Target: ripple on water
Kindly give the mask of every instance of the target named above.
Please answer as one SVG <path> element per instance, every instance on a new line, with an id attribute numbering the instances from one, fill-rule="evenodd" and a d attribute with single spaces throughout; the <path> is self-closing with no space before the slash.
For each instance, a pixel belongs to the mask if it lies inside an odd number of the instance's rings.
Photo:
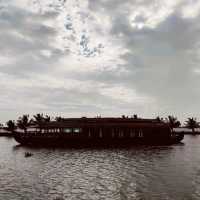
<path id="1" fill-rule="evenodd" d="M 66 199 L 130 199 L 165 200 L 172 199 L 180 200 L 187 199 L 200 199 L 200 146 L 197 144 L 200 143 L 200 137 L 195 138 L 189 137 L 185 137 L 185 145 L 161 146 L 154 147 L 152 146 L 138 146 L 127 149 L 91 149 L 49 148 L 35 148 L 15 146 L 17 144 L 12 140 L 8 140 L 0 137 L 0 199 L 19 200 L 23 199 L 48 200 L 57 198 Z M 33 153 L 33 157 L 28 158 L 23 157 L 26 151 Z"/>
<path id="2" fill-rule="evenodd" d="M 125 179 L 128 170 L 130 170 L 128 165 L 126 165 L 127 160 L 122 154 L 110 151 L 104 152 L 106 151 L 84 150 L 85 151 L 76 150 L 76 153 L 65 154 L 61 157 L 55 155 L 55 158 L 46 164 L 44 168 L 45 170 L 41 171 L 40 175 L 46 182 L 46 184 L 50 184 L 52 189 L 49 192 L 50 196 L 57 194 L 58 190 L 65 198 L 75 197 L 81 199 L 114 199 L 119 199 L 123 196 L 127 195 L 128 189 L 129 191 L 131 187 L 131 193 L 133 197 L 135 186 L 134 180 L 128 181 Z M 121 159 L 122 163 L 120 166 L 116 159 Z M 133 167 L 131 167 L 131 171 L 135 171 Z M 123 191 L 127 189 L 127 193 Z"/>

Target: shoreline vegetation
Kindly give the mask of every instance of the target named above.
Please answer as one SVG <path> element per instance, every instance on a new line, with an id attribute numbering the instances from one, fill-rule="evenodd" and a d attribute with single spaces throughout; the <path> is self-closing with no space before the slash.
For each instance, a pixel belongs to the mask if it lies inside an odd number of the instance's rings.
<path id="1" fill-rule="evenodd" d="M 41 123 L 46 122 L 46 123 L 54 121 L 61 122 L 61 121 L 67 119 L 60 116 L 56 117 L 51 117 L 48 115 L 46 115 L 38 113 L 31 118 L 26 114 L 20 117 L 16 120 L 9 120 L 4 124 L 0 124 L 0 136 L 4 136 L 11 137 L 13 136 L 12 132 L 18 128 L 26 130 L 29 126 L 34 125 L 38 125 Z M 199 123 L 195 117 L 187 118 L 183 125 L 181 123 L 177 118 L 172 115 L 167 116 L 169 117 L 164 118 L 157 116 L 154 120 L 168 124 L 172 130 L 174 130 L 177 132 L 181 132 L 188 135 L 199 135 L 200 133 L 200 121 Z M 122 115 L 121 118 L 130 118 L 139 120 L 143 120 L 145 118 L 140 118 L 135 114 L 133 115 L 129 117 L 129 116 Z M 96 118 L 101 118 L 101 116 L 97 116 Z"/>

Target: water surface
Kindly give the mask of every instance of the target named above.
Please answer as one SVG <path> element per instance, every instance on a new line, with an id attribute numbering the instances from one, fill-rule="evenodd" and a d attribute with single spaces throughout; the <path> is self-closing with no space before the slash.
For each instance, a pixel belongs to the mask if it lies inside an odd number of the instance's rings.
<path id="1" fill-rule="evenodd" d="M 124 200 L 128 199 L 145 200 L 187 200 L 200 200 L 200 136 L 185 136 L 183 143 L 170 146 L 137 146 L 125 149 L 121 148 L 107 149 L 103 149 L 81 148 L 77 149 L 71 148 L 43 148 L 23 147 L 18 145 L 12 138 L 0 137 L 0 200 L 52 200 L 57 198 L 64 199 L 84 199 L 88 200 L 93 199 Z M 24 153 L 28 151 L 33 153 L 32 157 L 25 158 Z"/>

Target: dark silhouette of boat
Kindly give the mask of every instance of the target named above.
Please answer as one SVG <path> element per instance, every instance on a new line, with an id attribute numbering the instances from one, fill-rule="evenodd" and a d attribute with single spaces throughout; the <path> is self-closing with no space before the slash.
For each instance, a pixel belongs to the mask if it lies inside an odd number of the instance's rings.
<path id="1" fill-rule="evenodd" d="M 111 145 L 115 144 L 119 145 L 126 144 L 124 145 L 131 144 L 172 144 L 180 142 L 185 135 L 179 132 L 174 132 L 172 128 L 167 123 L 153 119 L 146 119 L 124 118 L 103 118 L 99 117 L 95 118 L 88 118 L 84 117 L 82 118 L 65 118 L 60 121 L 56 121 L 44 122 L 29 126 L 25 129 L 19 129 L 19 128 L 14 131 L 14 137 L 17 142 L 21 144 L 31 145 L 59 145 L 63 144 L 70 145 L 72 144 L 77 145 L 83 145 L 87 144 L 92 145 Z"/>
<path id="2" fill-rule="evenodd" d="M 25 152 L 25 155 L 23 156 L 27 157 L 31 157 L 33 154 L 30 152 Z"/>

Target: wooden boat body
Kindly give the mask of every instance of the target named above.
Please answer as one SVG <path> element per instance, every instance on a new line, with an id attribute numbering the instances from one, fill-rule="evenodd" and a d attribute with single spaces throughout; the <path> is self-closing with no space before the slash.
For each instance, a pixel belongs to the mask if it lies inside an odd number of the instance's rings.
<path id="1" fill-rule="evenodd" d="M 168 124 L 154 120 L 146 119 L 134 119 L 130 118 L 126 119 L 118 118 L 68 118 L 61 122 L 53 122 L 45 123 L 34 125 L 30 127 L 25 130 L 16 130 L 14 133 L 14 137 L 17 142 L 24 145 L 71 145 L 75 146 L 84 145 L 90 145 L 94 146 L 99 145 L 123 145 L 146 144 L 152 144 L 157 145 L 168 144 L 172 144 L 180 142 L 184 136 L 182 133 L 176 133 L 170 128 Z"/>

